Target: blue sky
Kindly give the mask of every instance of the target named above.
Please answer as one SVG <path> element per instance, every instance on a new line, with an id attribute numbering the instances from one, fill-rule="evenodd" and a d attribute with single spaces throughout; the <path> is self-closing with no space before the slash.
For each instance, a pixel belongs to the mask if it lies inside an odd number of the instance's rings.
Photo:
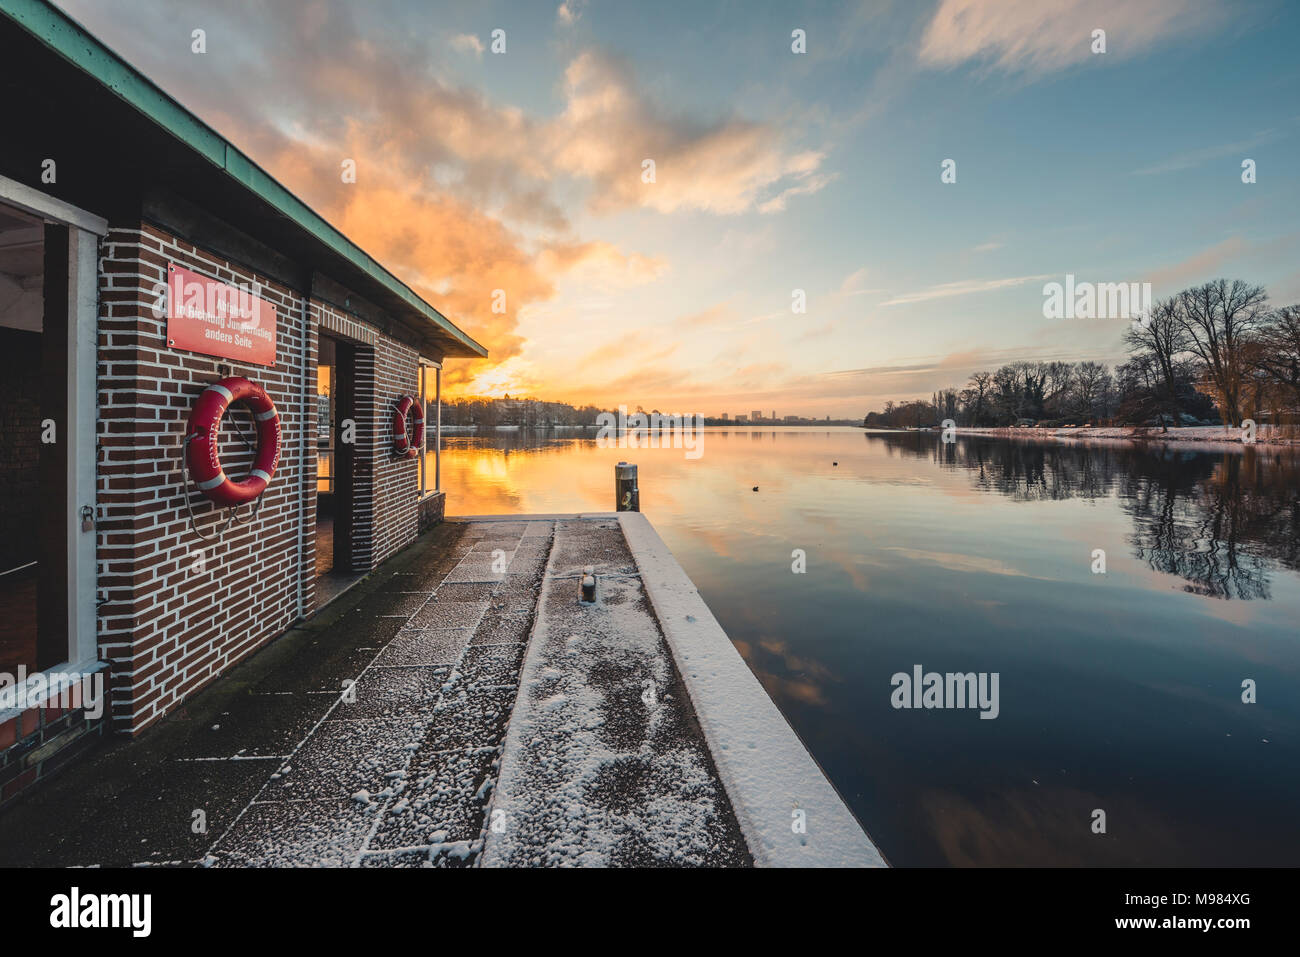
<path id="1" fill-rule="evenodd" d="M 777 412 L 855 417 L 887 400 L 921 396 L 1014 358 L 1121 359 L 1122 320 L 1044 320 L 1042 284 L 1069 274 L 1095 282 L 1149 281 L 1157 297 L 1223 274 L 1264 284 L 1277 304 L 1300 301 L 1297 144 L 1300 140 L 1300 5 L 1282 2 L 965 0 L 862 4 L 578 2 L 477 4 L 285 2 L 275 4 L 140 0 L 64 0 L 66 10 L 235 142 L 493 350 L 489 362 L 448 364 L 457 390 L 715 413 L 775 408 Z M 358 160 L 358 183 L 339 182 L 339 158 Z M 207 54 L 191 52 L 193 28 L 206 30 Z M 957 183 L 940 183 L 940 163 L 955 160 Z M 1241 161 L 1257 162 L 1257 183 L 1241 183 Z M 791 53 L 793 29 L 806 31 L 807 53 Z M 807 313 L 791 312 L 792 290 L 806 291 Z M 506 53 L 491 52 L 492 30 L 505 29 Z M 1095 28 L 1106 30 L 1106 53 L 1090 52 Z M 656 160 L 656 182 L 640 181 L 644 158 Z M 490 309 L 496 289 L 506 292 L 506 312 Z"/>

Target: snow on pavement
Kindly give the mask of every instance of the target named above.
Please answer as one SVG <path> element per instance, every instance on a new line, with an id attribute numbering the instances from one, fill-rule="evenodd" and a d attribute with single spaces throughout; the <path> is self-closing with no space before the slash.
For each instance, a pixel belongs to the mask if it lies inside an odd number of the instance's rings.
<path id="1" fill-rule="evenodd" d="M 482 848 L 485 813 L 499 765 L 501 742 L 514 700 L 533 608 L 522 596 L 537 594 L 549 547 L 552 524 L 515 522 L 466 525 L 456 547 L 457 559 L 439 577 L 431 594 L 418 591 L 436 571 L 412 577 L 408 591 L 382 593 L 362 607 L 362 615 L 380 619 L 403 618 L 402 626 L 278 768 L 200 862 L 206 866 L 471 867 Z"/>
<path id="2" fill-rule="evenodd" d="M 748 866 L 753 861 L 645 592 L 617 519 L 558 521 L 537 616 L 490 815 L 481 866 Z M 580 604 L 580 578 L 589 565 L 599 578 L 597 603 Z"/>

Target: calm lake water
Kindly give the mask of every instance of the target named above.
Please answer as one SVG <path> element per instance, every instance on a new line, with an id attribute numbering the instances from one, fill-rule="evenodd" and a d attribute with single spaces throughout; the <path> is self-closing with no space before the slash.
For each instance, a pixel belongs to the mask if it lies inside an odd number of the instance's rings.
<path id="1" fill-rule="evenodd" d="M 1294 456 L 1055 444 L 966 437 L 946 446 L 934 435 L 781 428 L 706 431 L 702 457 L 689 460 L 681 449 L 606 449 L 564 432 L 445 437 L 442 464 L 449 514 L 610 511 L 613 503 L 613 464 L 622 459 L 638 463 L 642 505 L 748 663 L 891 862 L 897 865 L 1001 864 L 1300 864 L 1300 468 Z M 891 675 L 924 671 L 999 673 L 999 716 L 982 721 L 977 710 L 894 709 Z M 791 572 L 793 549 L 806 550 L 807 574 Z M 1246 679 L 1256 682 L 1258 703 L 1242 703 Z M 1106 574 L 1094 574 L 1094 549 L 1105 550 Z M 1105 834 L 1092 833 L 1095 809 L 1105 811 Z"/>

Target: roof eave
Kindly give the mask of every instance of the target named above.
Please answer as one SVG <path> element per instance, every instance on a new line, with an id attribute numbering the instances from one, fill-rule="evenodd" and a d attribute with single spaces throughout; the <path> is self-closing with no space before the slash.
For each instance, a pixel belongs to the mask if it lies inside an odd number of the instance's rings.
<path id="1" fill-rule="evenodd" d="M 0 11 L 55 54 L 95 80 L 136 111 L 267 204 L 276 213 L 283 216 L 399 298 L 409 308 L 440 330 L 448 340 L 445 357 L 487 358 L 488 350 L 474 340 L 226 139 L 129 64 L 68 15 L 44 0 L 0 0 Z"/>

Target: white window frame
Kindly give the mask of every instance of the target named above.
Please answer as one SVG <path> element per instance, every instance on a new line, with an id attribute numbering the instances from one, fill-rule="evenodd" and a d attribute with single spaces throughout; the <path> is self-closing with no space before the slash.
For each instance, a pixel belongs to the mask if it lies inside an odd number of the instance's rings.
<path id="1" fill-rule="evenodd" d="M 423 441 L 420 451 L 419 495 L 421 499 L 441 491 L 440 459 L 441 441 L 441 381 L 442 363 L 421 357 L 420 361 L 419 389 L 420 395 L 419 400 L 423 406 L 426 383 L 426 377 L 431 370 L 435 377 L 435 393 L 433 422 L 425 422 Z M 429 446 L 431 433 L 433 438 L 434 464 L 434 488 L 428 488 L 428 471 L 425 465 L 425 456 Z"/>
<path id="2" fill-rule="evenodd" d="M 43 670 L 47 676 L 76 671 L 94 672 L 98 656 L 97 631 L 97 568 L 96 561 L 97 525 L 88 532 L 81 532 L 80 513 L 83 506 L 89 506 L 97 521 L 96 472 L 97 428 L 97 348 L 99 239 L 108 233 L 108 221 L 18 182 L 0 175 L 0 201 L 49 222 L 69 226 L 69 285 L 67 299 L 71 312 L 68 336 L 74 350 L 67 386 L 68 422 L 63 426 L 61 440 L 68 443 L 66 525 L 68 565 L 67 571 L 68 661 Z"/>

